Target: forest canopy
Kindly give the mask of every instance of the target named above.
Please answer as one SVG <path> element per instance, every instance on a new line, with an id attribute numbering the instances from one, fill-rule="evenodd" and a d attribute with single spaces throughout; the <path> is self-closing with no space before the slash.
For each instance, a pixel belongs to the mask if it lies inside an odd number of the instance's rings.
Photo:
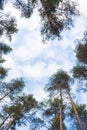
<path id="1" fill-rule="evenodd" d="M 75 1 L 71 0 L 9 0 L 1 0 L 0 3 L 0 109 L 0 130 L 24 130 L 22 129 L 36 130 L 87 130 L 87 103 L 86 99 L 87 87 L 87 30 L 84 25 L 84 32 L 79 26 L 79 24 L 83 25 L 77 21 L 83 19 L 78 8 L 79 4 Z M 17 14 L 14 14 L 16 9 Z M 87 15 L 83 20 L 85 21 Z M 46 42 L 48 44 L 42 44 Z M 5 12 L 8 10 L 10 12 Z M 78 26 L 78 28 L 75 27 Z"/>

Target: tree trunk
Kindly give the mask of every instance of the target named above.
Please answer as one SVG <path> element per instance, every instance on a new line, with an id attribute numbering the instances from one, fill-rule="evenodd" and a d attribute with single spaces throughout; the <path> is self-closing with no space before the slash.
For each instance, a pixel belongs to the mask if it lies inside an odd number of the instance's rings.
<path id="1" fill-rule="evenodd" d="M 53 130 L 56 130 L 56 124 L 55 126 L 56 121 L 55 118 L 57 117 L 54 117 L 53 124 Z"/>
<path id="2" fill-rule="evenodd" d="M 13 120 L 9 122 L 10 123 L 6 126 L 6 130 L 10 130 L 9 129 L 15 122 L 18 117 L 17 114 L 13 119 Z"/>
<path id="3" fill-rule="evenodd" d="M 55 112 L 54 116 L 55 115 L 54 117 L 53 124 L 53 130 L 56 130 L 56 111 Z M 55 109 L 55 108 L 54 107 L 54 109 Z"/>
<path id="4" fill-rule="evenodd" d="M 63 130 L 63 126 L 62 115 L 62 91 L 60 86 L 60 130 Z"/>
<path id="5" fill-rule="evenodd" d="M 6 97 L 12 92 L 10 90 L 9 92 L 4 95 L 4 96 L 0 98 L 0 101 L 4 99 Z"/>
<path id="6" fill-rule="evenodd" d="M 3 121 L 0 125 L 0 129 L 2 126 L 5 122 L 10 116 L 12 114 L 9 114 Z"/>
<path id="7" fill-rule="evenodd" d="M 55 25 L 54 21 L 51 16 L 51 13 L 49 13 L 50 11 L 50 6 L 46 5 L 45 1 L 44 0 L 40 0 L 41 3 L 43 8 L 44 8 L 44 11 L 47 17 L 49 23 L 54 30 L 56 27 L 56 23 Z"/>
<path id="8" fill-rule="evenodd" d="M 70 93 L 69 88 L 70 87 L 66 86 L 66 90 L 70 99 L 71 103 L 72 106 L 77 119 L 79 126 L 82 127 L 82 125 L 81 120 L 77 111 L 76 108 L 75 104 L 72 98 Z"/>

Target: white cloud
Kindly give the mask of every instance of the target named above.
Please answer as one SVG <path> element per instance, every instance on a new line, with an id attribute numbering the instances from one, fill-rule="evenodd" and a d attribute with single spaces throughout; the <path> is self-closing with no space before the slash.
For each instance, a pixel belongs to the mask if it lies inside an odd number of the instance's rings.
<path id="1" fill-rule="evenodd" d="M 87 9 L 86 4 L 87 6 L 86 1 L 84 3 L 82 0 L 78 0 L 79 4 L 80 3 L 79 7 L 81 11 L 81 16 L 75 20 L 75 27 L 68 31 L 65 30 L 63 33 L 64 37 L 62 41 L 59 41 L 55 40 L 51 42 L 48 44 L 44 44 L 41 42 L 40 29 L 40 21 L 39 16 L 36 9 L 34 12 L 34 13 L 30 19 L 20 18 L 20 14 L 16 9 L 12 9 L 12 7 L 10 4 L 6 7 L 6 11 L 11 11 L 12 15 L 16 15 L 19 31 L 14 37 L 13 37 L 11 45 L 13 47 L 13 51 L 11 54 L 11 55 L 6 56 L 7 61 L 5 64 L 5 66 L 11 68 L 11 69 L 9 72 L 9 77 L 13 78 L 22 76 L 26 78 L 31 78 L 40 80 L 47 77 L 47 78 L 51 76 L 52 74 L 56 72 L 57 69 L 61 69 L 69 71 L 72 67 L 74 64 L 75 59 L 74 58 L 74 53 L 72 53 L 72 49 L 76 48 L 75 47 L 75 43 L 73 43 L 74 40 L 78 38 L 81 38 L 85 28 L 86 24 L 86 11 Z M 39 96 L 38 89 L 38 87 L 36 87 L 37 89 L 33 90 L 35 95 L 35 93 L 38 93 L 38 98 L 41 98 L 45 97 L 45 94 L 41 87 L 40 94 Z M 36 85 L 39 86 L 39 85 L 40 84 Z M 27 91 L 28 90 L 24 91 L 27 92 Z M 33 82 L 32 85 L 33 87 Z"/>
<path id="2" fill-rule="evenodd" d="M 23 77 L 28 81 L 28 85 L 26 82 L 26 87 L 24 90 L 25 93 L 28 94 L 30 93 L 34 95 L 35 98 L 39 101 L 43 100 L 47 95 L 43 88 L 45 87 L 46 79 L 47 79 L 59 69 L 62 69 L 68 71 L 72 68 L 75 63 L 75 57 L 73 52 L 72 54 L 72 51 L 75 47 L 76 43 L 73 42 L 75 39 L 82 38 L 83 33 L 87 24 L 86 11 L 87 13 L 87 1 L 79 0 L 78 0 L 79 4 L 79 8 L 81 12 L 81 16 L 76 18 L 75 21 L 74 28 L 68 31 L 69 30 L 65 30 L 63 33 L 63 40 L 61 41 L 55 40 L 51 42 L 48 43 L 50 44 L 44 44 L 41 42 L 40 29 L 40 20 L 38 15 L 37 10 L 36 10 L 30 19 L 20 18 L 20 11 L 18 14 L 18 10 L 14 9 L 9 3 L 5 10 L 7 12 L 11 12 L 12 15 L 16 16 L 19 30 L 17 34 L 14 36 L 13 37 L 11 45 L 13 49 L 11 55 L 9 55 L 5 56 L 6 60 L 7 60 L 4 65 L 7 68 L 11 68 L 11 69 L 8 74 L 7 80 L 18 77 Z M 76 95 L 76 99 L 79 101 L 81 100 L 80 104 L 81 103 L 85 102 L 87 100 L 85 95 L 80 93 L 81 94 Z M 72 86 L 72 91 L 75 95 L 76 90 L 76 86 Z M 22 127 L 18 128 L 18 129 L 22 130 L 28 128 Z M 31 80 L 32 84 L 31 83 L 30 85 L 28 80 Z M 33 82 L 36 81 L 36 84 Z M 81 98 L 81 99 L 79 98 L 80 96 Z"/>
<path id="3" fill-rule="evenodd" d="M 42 77 L 44 75 L 43 71 L 44 67 L 44 64 L 40 62 L 36 63 L 34 64 L 36 65 L 27 65 L 23 66 L 22 73 L 23 71 L 23 74 L 25 77 L 38 78 Z"/>
<path id="4" fill-rule="evenodd" d="M 42 86 L 40 86 L 40 87 L 39 86 L 36 86 L 36 88 L 34 88 L 34 90 L 30 92 L 34 95 L 34 97 L 36 98 L 36 100 L 41 101 L 47 97 L 48 94 L 43 90 Z M 39 88 L 38 87 L 39 87 Z"/>
<path id="5" fill-rule="evenodd" d="M 58 68 L 58 64 L 57 64 L 54 62 L 50 62 L 48 65 L 44 62 L 38 62 L 40 61 L 36 62 L 35 64 L 28 65 L 24 65 L 21 67 L 20 65 L 21 72 L 22 70 L 22 75 L 27 78 L 32 78 L 40 80 L 40 79 L 45 78 L 52 75 L 55 71 L 56 73 L 56 71 Z"/>
<path id="6" fill-rule="evenodd" d="M 87 7 L 87 1 L 80 0 L 76 1 L 79 3 L 79 10 L 83 13 L 81 14 L 86 15 Z"/>
<path id="7" fill-rule="evenodd" d="M 21 44 L 18 48 L 14 48 L 17 50 L 14 52 L 17 57 L 18 55 L 18 59 L 19 58 L 29 59 L 37 57 L 41 52 L 43 48 L 42 46 L 43 46 L 40 42 L 39 38 L 38 40 L 39 37 L 35 37 L 35 34 L 33 37 L 30 33 L 25 34 L 27 35 L 25 39 L 25 36 L 22 40 L 22 43 L 19 44 Z M 31 36 L 32 37 L 27 36 L 30 34 Z M 33 33 L 32 31 L 31 33 Z"/>
<path id="8" fill-rule="evenodd" d="M 13 79 L 20 77 L 21 77 L 21 72 L 20 74 L 19 68 L 13 57 L 12 55 L 12 58 L 9 54 L 9 56 L 7 55 L 3 57 L 7 60 L 6 61 L 4 64 L 4 67 L 8 69 L 8 77 L 7 75 L 6 80 L 9 80 L 15 78 Z"/>

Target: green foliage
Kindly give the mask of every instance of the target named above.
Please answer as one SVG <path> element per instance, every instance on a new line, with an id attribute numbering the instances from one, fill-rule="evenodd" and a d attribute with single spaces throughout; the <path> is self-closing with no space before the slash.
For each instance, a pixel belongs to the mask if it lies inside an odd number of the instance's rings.
<path id="1" fill-rule="evenodd" d="M 73 68 L 73 77 L 76 78 L 82 78 L 87 79 L 87 68 L 84 66 L 77 66 Z"/>
<path id="2" fill-rule="evenodd" d="M 78 110 L 77 112 L 74 102 L 70 93 L 70 87 L 69 89 L 70 85 L 69 83 L 72 81 L 71 78 L 65 71 L 61 70 L 59 71 L 51 77 L 47 86 L 46 85 L 46 90 L 50 92 L 50 94 L 55 94 L 56 95 L 60 94 L 59 97 L 60 95 L 60 114 L 61 116 L 60 116 L 61 120 L 63 119 L 61 118 L 62 116 L 62 114 L 61 114 L 63 111 L 62 112 L 63 107 L 62 103 L 63 104 L 64 97 L 63 93 L 65 92 L 66 95 L 68 95 L 72 106 L 76 117 L 78 121 L 79 126 L 81 126 L 81 122 L 80 118 L 78 114 Z M 66 106 L 68 105 L 67 103 Z M 56 90 L 56 94 L 55 92 Z M 61 125 L 62 127 L 62 124 Z"/>
<path id="3" fill-rule="evenodd" d="M 59 40 L 61 37 L 61 33 L 66 27 L 66 29 L 70 29 L 70 26 L 73 26 L 73 16 L 75 16 L 79 14 L 79 13 L 76 8 L 76 3 L 72 2 L 67 0 L 68 1 L 63 1 L 59 0 L 53 1 L 49 0 L 43 1 L 45 0 L 40 0 L 42 5 L 42 8 L 40 9 L 40 13 L 42 20 L 42 24 L 41 33 L 42 35 L 44 40 L 53 39 L 56 37 L 58 37 Z"/>
<path id="4" fill-rule="evenodd" d="M 60 121 L 58 116 L 56 116 L 53 121 L 54 121 L 54 123 L 50 129 L 47 130 L 54 130 L 52 129 L 56 130 L 60 130 L 60 126 L 59 128 L 60 124 Z M 63 124 L 63 130 L 66 130 L 66 127 L 64 123 Z"/>
<path id="5" fill-rule="evenodd" d="M 21 79 L 12 79 L 14 80 L 10 80 L 12 81 L 8 83 L 4 82 L 2 82 L 0 88 L 0 95 L 1 93 L 0 101 L 4 101 L 2 100 L 7 97 L 8 99 L 8 96 L 11 102 L 15 100 L 14 99 L 18 98 L 18 95 L 21 94 L 22 91 L 25 85 L 23 80 Z"/>
<path id="6" fill-rule="evenodd" d="M 61 36 L 61 32 L 65 29 L 63 28 L 70 29 L 71 26 L 73 26 L 73 16 L 79 15 L 77 14 L 79 13 L 78 10 L 76 8 L 76 3 L 72 2 L 68 0 L 64 1 L 60 0 L 41 0 L 39 1 L 41 4 L 40 14 L 42 21 L 42 26 L 41 31 L 44 40 L 47 40 L 51 38 L 55 38 L 57 36 L 60 40 Z M 7 124 L 12 120 L 15 118 L 15 121 L 10 128 L 12 129 L 16 129 L 15 127 L 16 123 L 17 125 L 21 124 L 26 117 L 28 114 L 30 117 L 31 112 L 37 107 L 37 102 L 33 97 L 32 95 L 26 95 L 20 96 L 16 95 L 23 91 L 23 89 L 25 85 L 23 80 L 21 79 L 14 79 L 10 82 L 5 84 L 5 92 L 7 95 L 9 89 L 12 92 L 8 95 L 13 98 L 13 103 L 10 99 L 11 103 L 2 108 L 5 114 L 4 116 L 10 114 L 10 118 L 7 120 L 6 124 Z M 45 107 L 44 115 L 51 123 L 50 127 L 48 129 L 52 130 L 55 128 L 60 130 L 59 126 L 60 122 L 59 117 L 60 112 L 59 107 L 59 99 L 57 98 L 54 99 L 49 101 L 46 108 Z M 57 94 L 60 88 L 64 89 L 68 89 L 66 87 L 71 79 L 69 75 L 64 71 L 60 70 L 50 78 L 49 82 L 46 88 L 46 90 L 51 92 L 57 90 Z M 0 18 L 0 34 L 1 36 L 5 34 L 11 41 L 12 34 L 13 34 L 18 31 L 17 30 L 16 26 L 17 27 L 15 19 L 10 17 L 11 16 L 6 16 L 6 18 Z M 14 6 L 22 11 L 21 12 L 21 13 L 23 17 L 29 18 L 32 14 L 35 7 L 36 1 L 37 0 L 28 0 L 27 3 L 23 0 L 15 0 Z M 87 60 L 86 49 L 87 45 L 86 44 L 82 45 L 82 44 L 77 47 L 77 52 L 78 52 L 76 56 L 77 56 L 79 61 L 86 64 Z M 80 75 L 85 77 L 87 71 L 86 67 L 80 66 L 74 68 L 75 74 L 74 76 L 79 77 Z M 10 47 L 5 44 L 0 43 L 0 53 L 2 53 L 6 54 L 12 50 Z M 0 67 L 0 78 L 4 79 L 3 78 L 7 75 L 7 70 L 2 67 Z M 83 111 L 85 108 L 85 106 L 80 106 L 76 105 L 76 108 L 80 115 L 81 117 L 83 112 Z M 43 121 L 38 118 L 37 119 L 33 119 L 33 121 L 41 123 Z M 65 105 L 62 105 L 62 113 L 64 114 L 64 113 Z M 0 63 L 2 63 L 5 61 L 4 60 L 1 56 Z M 63 130 L 65 130 L 66 129 L 64 123 L 63 124 Z M 69 112 L 71 112 L 71 115 L 73 115 L 73 109 Z M 63 115 L 63 121 L 65 117 L 65 116 L 66 115 Z M 1 7 L 1 3 L 0 4 L 0 9 Z M 86 114 L 85 112 L 84 116 Z M 2 0 L 0 1 L 1 2 L 2 2 Z"/>
<path id="7" fill-rule="evenodd" d="M 1 56 L 0 59 L 0 63 L 4 63 L 5 62 L 5 58 L 4 60 Z"/>
<path id="8" fill-rule="evenodd" d="M 74 126 L 76 130 L 86 130 L 87 128 L 87 122 L 86 124 L 87 118 L 87 113 L 86 104 L 75 104 L 77 110 L 82 122 L 82 128 L 79 127 L 77 122 L 75 116 L 74 112 L 72 108 L 70 110 L 70 114 L 71 120 L 69 121 L 73 121 Z"/>
<path id="9" fill-rule="evenodd" d="M 20 111 L 20 104 L 15 104 L 17 105 L 13 105 L 9 107 L 5 106 L 4 109 L 5 112 L 9 114 L 11 114 L 12 112 L 13 116 L 17 113 L 20 113 L 21 109 Z"/>
<path id="10" fill-rule="evenodd" d="M 77 110 L 81 118 L 82 117 L 84 116 L 84 118 L 87 117 L 86 106 L 87 105 L 83 104 L 78 105 L 80 104 L 75 104 Z M 74 116 L 74 112 L 72 108 L 71 107 L 70 112 L 71 117 L 73 117 Z"/>
<path id="11" fill-rule="evenodd" d="M 59 5 L 60 2 L 61 4 L 61 0 L 44 0 L 46 1 L 42 0 L 41 1 L 41 3 L 44 10 L 44 13 L 48 13 L 45 15 L 49 14 L 49 16 L 54 12 L 55 14 L 56 10 L 56 9 Z"/>
<path id="12" fill-rule="evenodd" d="M 50 117 L 48 116 L 53 116 L 51 115 L 55 116 L 59 116 L 60 112 L 59 111 L 59 99 L 58 98 L 54 98 L 51 100 L 49 100 L 46 102 L 47 106 L 46 105 L 47 109 L 44 111 L 44 115 Z M 63 103 L 62 107 L 63 111 L 65 109 L 65 105 Z"/>
<path id="13" fill-rule="evenodd" d="M 48 108 L 46 109 L 44 113 L 46 116 L 59 115 L 59 110 L 58 112 L 59 108 L 59 99 L 58 98 L 54 98 L 54 99 L 47 102 L 47 104 Z"/>
<path id="14" fill-rule="evenodd" d="M 78 43 L 75 50 L 76 54 L 77 61 L 78 61 L 77 65 L 73 68 L 73 76 L 74 78 L 83 79 L 80 81 L 84 82 L 84 80 L 87 80 L 87 31 L 84 32 L 84 37 L 80 40 L 75 41 Z"/>
<path id="15" fill-rule="evenodd" d="M 62 0 L 46 0 L 47 3 L 53 6 L 54 5 L 55 6 L 59 5 L 60 2 L 62 2 Z"/>
<path id="16" fill-rule="evenodd" d="M 78 46 L 76 48 L 76 56 L 79 61 L 85 64 L 87 64 L 87 40 L 85 44 L 85 41 L 84 44 L 78 44 Z"/>
<path id="17" fill-rule="evenodd" d="M 60 102 L 58 98 L 55 98 L 51 99 L 46 102 L 43 115 L 45 116 L 45 120 L 44 118 L 45 121 L 43 122 L 48 122 L 49 125 L 48 130 L 51 130 L 56 129 L 54 130 L 59 129 L 60 130 L 60 121 L 59 117 L 60 115 L 60 111 L 59 102 Z M 63 103 L 62 107 L 63 121 L 65 117 L 64 114 L 65 106 Z M 65 130 L 66 128 L 64 122 L 63 125 L 63 129 Z"/>
<path id="18" fill-rule="evenodd" d="M 75 50 L 76 54 L 76 59 L 77 57 L 78 61 L 84 64 L 87 64 L 87 31 L 85 31 L 84 34 L 84 36 L 82 40 L 77 40 L 78 45 L 77 45 Z"/>
<path id="19" fill-rule="evenodd" d="M 25 111 L 28 111 L 33 108 L 37 106 L 37 102 L 36 101 L 33 97 L 33 95 L 27 95 L 29 96 L 24 95 L 26 96 L 21 97 L 23 96 L 19 97 L 19 100 Z M 23 109 L 22 108 L 22 110 L 23 110 Z"/>
<path id="20" fill-rule="evenodd" d="M 41 33 L 43 37 L 44 42 L 45 40 L 54 39 L 56 37 L 58 37 L 59 40 L 62 36 L 61 37 L 61 33 L 64 29 L 70 29 L 71 26 L 73 26 L 73 19 L 74 21 L 73 17 L 79 15 L 79 11 L 76 8 L 77 4 L 74 2 L 68 0 L 64 1 L 60 0 L 40 0 L 39 2 L 35 0 L 29 0 L 26 2 L 22 0 L 15 0 L 15 2 L 13 3 L 16 8 L 21 10 L 22 17 L 23 16 L 27 18 L 30 18 L 31 14 L 32 15 L 34 7 L 36 6 L 34 5 L 38 5 L 36 7 L 39 5 L 40 5 L 39 10 L 41 18 L 42 24 L 41 29 Z"/>
<path id="21" fill-rule="evenodd" d="M 9 39 L 10 41 L 11 39 L 13 34 L 17 32 L 18 30 L 17 31 L 17 26 L 15 18 L 11 17 L 8 15 L 6 15 L 5 18 L 2 18 L 1 16 L 0 21 L 0 34 L 1 36 L 5 34 Z"/>
<path id="22" fill-rule="evenodd" d="M 12 88 L 16 90 L 18 89 L 19 92 L 21 88 L 22 89 L 23 89 L 25 85 L 25 84 L 22 78 L 18 79 L 14 79 L 10 81 L 12 82 L 9 83 L 9 88 L 12 89 Z"/>
<path id="23" fill-rule="evenodd" d="M 16 8 L 21 10 L 21 15 L 24 17 L 29 18 L 33 12 L 34 7 L 36 2 L 36 0 L 28 0 L 27 3 L 25 1 L 19 0 L 15 0 L 15 2 L 13 3 Z"/>
<path id="24" fill-rule="evenodd" d="M 33 114 L 29 113 L 33 110 L 32 109 L 36 107 L 37 106 L 37 102 L 33 97 L 32 95 L 26 95 L 28 96 L 24 95 L 22 96 L 18 97 L 20 98 L 15 99 L 15 103 L 14 101 L 13 105 L 8 106 L 10 105 L 6 105 L 3 107 L 3 111 L 8 115 L 10 114 L 10 119 L 11 117 L 13 121 L 14 119 L 14 121 L 10 127 L 14 126 L 15 125 L 19 125 L 20 123 L 20 126 L 22 122 L 23 124 L 23 120 L 27 118 L 26 117 L 28 114 L 29 116 Z M 30 122 L 32 118 L 30 116 Z M 7 125 L 9 123 L 8 121 Z"/>
<path id="25" fill-rule="evenodd" d="M 3 56 L 4 53 L 5 55 L 12 51 L 12 48 L 4 43 L 2 42 L 0 42 L 0 73 L 0 101 L 3 101 L 3 106 L 1 103 L 0 105 L 1 107 L 0 112 L 2 112 L 2 116 L 0 116 L 0 129 L 6 129 L 7 122 L 9 125 L 9 121 L 13 121 L 13 124 L 14 125 L 10 126 L 10 129 L 15 129 L 16 123 L 20 124 L 20 120 L 25 117 L 26 112 L 28 115 L 30 111 L 33 107 L 34 109 L 34 105 L 38 104 L 37 103 L 33 96 L 25 96 L 21 101 L 17 101 L 21 98 L 19 98 L 19 93 L 21 97 L 22 91 L 25 86 L 24 82 L 22 78 L 18 79 L 14 79 L 7 83 L 2 80 L 3 79 L 7 76 L 7 68 L 6 70 L 3 66 L 2 68 L 2 63 L 5 61 L 2 56 Z M 11 39 L 13 34 L 17 32 L 18 31 L 17 28 L 16 19 L 13 17 L 12 17 L 9 15 L 4 14 L 4 12 L 0 12 L 0 37 L 6 36 L 7 39 L 8 37 L 10 41 Z M 14 123 L 14 119 L 16 115 L 16 120 Z M 3 1 L 0 1 L 0 9 L 1 7 L 1 2 Z M 4 100 L 5 98 L 6 96 L 6 100 Z M 23 122 L 22 120 L 21 124 Z M 24 99 L 25 97 L 25 101 Z"/>
<path id="26" fill-rule="evenodd" d="M 70 77 L 65 71 L 61 70 L 60 69 L 57 73 L 56 71 L 56 74 L 53 74 L 51 78 L 50 78 L 48 83 L 46 87 L 46 90 L 48 91 L 52 91 L 55 90 L 53 91 L 60 89 L 60 87 L 65 88 L 66 84 L 70 81 L 71 78 Z"/>
<path id="27" fill-rule="evenodd" d="M 6 75 L 7 77 L 7 71 L 8 69 L 3 68 L 5 67 L 0 67 L 0 79 L 4 79 L 5 77 Z"/>
<path id="28" fill-rule="evenodd" d="M 22 92 L 22 91 L 25 86 L 25 84 L 22 78 L 18 79 L 13 79 L 8 83 L 6 85 L 5 90 L 6 90 L 8 91 L 4 93 L 4 95 L 9 96 L 11 100 L 15 100 L 13 99 L 17 98 L 18 94 Z"/>
<path id="29" fill-rule="evenodd" d="M 7 54 L 8 53 L 13 50 L 12 49 L 12 48 L 4 43 L 0 43 L 0 49 L 1 53 Z"/>

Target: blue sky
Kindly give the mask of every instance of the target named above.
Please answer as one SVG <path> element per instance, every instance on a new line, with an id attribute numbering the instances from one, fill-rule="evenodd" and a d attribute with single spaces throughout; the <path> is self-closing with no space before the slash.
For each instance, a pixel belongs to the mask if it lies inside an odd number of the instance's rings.
<path id="1" fill-rule="evenodd" d="M 7 60 L 4 65 L 5 67 L 10 68 L 10 70 L 8 74 L 7 80 L 18 77 L 23 77 L 26 84 L 25 93 L 32 93 L 37 100 L 40 101 L 45 98 L 47 94 L 43 89 L 48 80 L 49 77 L 59 69 L 61 69 L 65 70 L 69 72 L 75 64 L 76 62 L 75 55 L 74 51 L 76 43 L 73 41 L 75 40 L 83 37 L 83 33 L 87 24 L 87 18 L 86 14 L 87 10 L 87 1 L 83 2 L 83 0 L 78 0 L 79 5 L 78 8 L 79 10 L 80 8 L 80 17 L 77 17 L 75 20 L 74 24 L 75 26 L 71 30 L 67 30 L 63 31 L 62 36 L 63 34 L 63 40 L 59 41 L 57 40 L 49 41 L 48 44 L 43 44 L 42 41 L 40 33 L 40 20 L 37 9 L 34 12 L 34 13 L 30 19 L 21 18 L 20 16 L 20 12 L 18 12 L 15 8 L 14 10 L 10 4 L 9 3 L 7 7 L 6 5 L 5 11 L 8 12 L 12 11 L 11 12 L 12 15 L 16 16 L 19 30 L 17 34 L 14 35 L 12 40 L 10 44 L 8 41 L 8 43 L 13 49 L 13 51 L 8 55 L 4 57 L 7 59 Z M 18 128 L 18 130 L 23 130 L 23 128 Z M 85 99 L 86 99 L 84 95 L 82 95 L 84 100 Z M 80 95 L 77 95 L 77 99 L 78 97 Z"/>

